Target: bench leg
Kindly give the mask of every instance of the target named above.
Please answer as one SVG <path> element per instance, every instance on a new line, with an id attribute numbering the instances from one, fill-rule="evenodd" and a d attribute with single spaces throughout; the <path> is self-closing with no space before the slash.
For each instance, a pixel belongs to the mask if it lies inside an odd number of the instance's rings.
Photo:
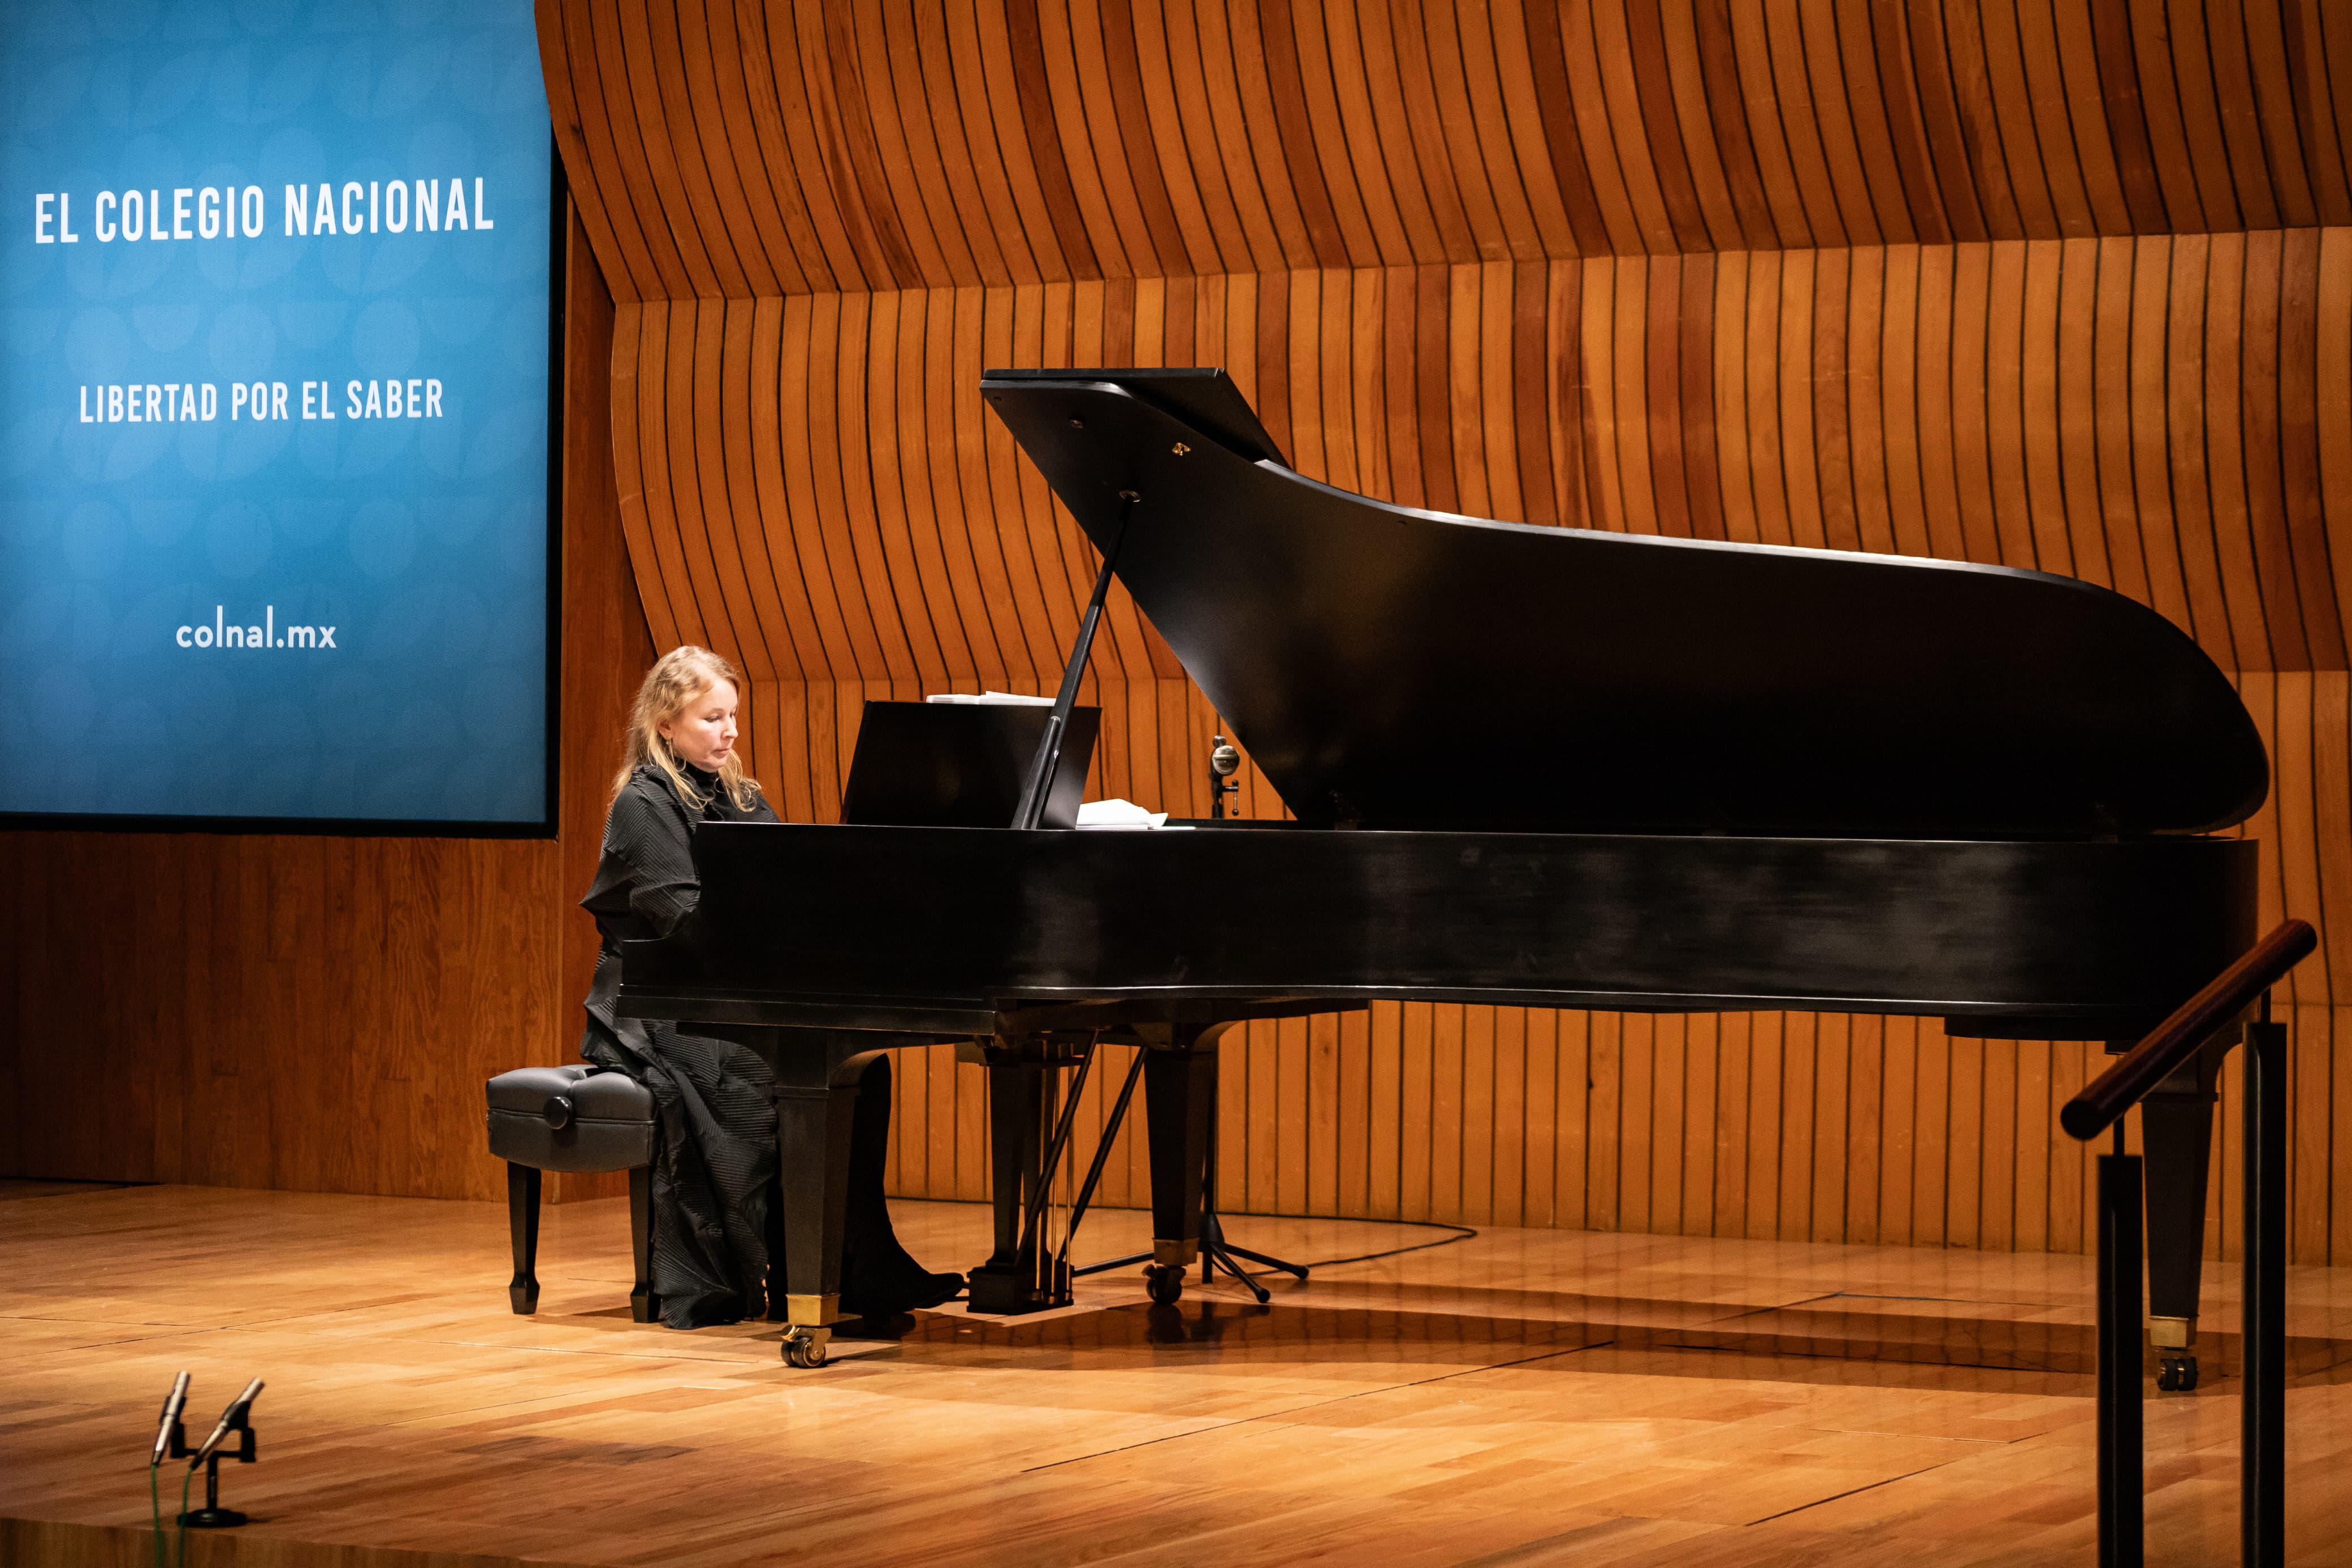
<path id="1" fill-rule="evenodd" d="M 629 1171 L 630 1212 L 635 1278 L 631 1297 L 632 1320 L 640 1323 L 655 1322 L 660 1306 L 651 1282 L 654 1222 L 652 1207 L 650 1166 L 640 1166 Z"/>
<path id="2" fill-rule="evenodd" d="M 510 1306 L 516 1314 L 529 1315 L 536 1312 L 540 1288 L 535 1272 L 542 1176 L 541 1169 L 509 1161 L 507 1165 L 510 1237 L 514 1270 L 509 1286 Z"/>

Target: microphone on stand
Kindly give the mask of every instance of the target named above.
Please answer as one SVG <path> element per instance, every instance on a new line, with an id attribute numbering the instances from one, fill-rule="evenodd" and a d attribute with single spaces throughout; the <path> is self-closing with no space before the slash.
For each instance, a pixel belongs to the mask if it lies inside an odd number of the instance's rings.
<path id="1" fill-rule="evenodd" d="M 1241 758 L 1238 751 L 1221 734 L 1213 736 L 1213 747 L 1209 760 L 1213 820 L 1226 817 L 1228 797 L 1239 794 L 1240 785 L 1230 777 L 1239 769 Z"/>
<path id="2" fill-rule="evenodd" d="M 191 1375 L 185 1370 L 179 1373 L 163 1406 L 151 1455 L 151 1469 L 158 1467 L 168 1455 L 172 1438 L 181 1421 L 191 1383 Z"/>
<path id="3" fill-rule="evenodd" d="M 264 1386 L 263 1380 L 255 1377 L 224 1410 L 215 1428 L 191 1458 L 190 1470 L 202 1466 L 242 1423 L 253 1401 Z"/>

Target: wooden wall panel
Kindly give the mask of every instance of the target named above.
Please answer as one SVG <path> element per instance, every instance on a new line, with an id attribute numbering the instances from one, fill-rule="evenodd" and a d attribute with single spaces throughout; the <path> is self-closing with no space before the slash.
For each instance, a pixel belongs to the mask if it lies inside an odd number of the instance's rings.
<path id="1" fill-rule="evenodd" d="M 623 16 L 583 0 L 541 0 L 541 38 L 559 141 L 614 293 L 613 442 L 629 558 L 656 643 L 707 641 L 751 672 L 751 757 L 788 817 L 830 820 L 866 697 L 1052 686 L 1094 558 L 975 393 L 988 365 L 1209 363 L 1230 369 L 1302 473 L 1398 502 L 1528 522 L 1998 562 L 2080 576 L 2152 604 L 2232 672 L 2271 743 L 2278 781 L 2263 814 L 2264 915 L 2314 918 L 2325 945 L 2290 988 L 2299 1040 L 2296 1248 L 2336 1256 L 2335 1168 L 2352 1162 L 2352 1094 L 2326 1064 L 2352 1012 L 2352 720 L 2345 625 L 2352 582 L 2352 216 L 2342 136 L 2352 105 L 2352 29 L 2332 6 L 2046 0 L 1861 5 L 1822 0 L 953 1 L 942 7 L 707 4 Z M 2084 1046 L 1948 1040 L 1933 1022 L 1772 1015 L 1680 1019 L 1383 1005 L 1363 1017 L 1255 1027 L 1228 1042 L 1222 1190 L 1247 1208 L 2028 1249 L 2084 1246 L 2086 1153 L 2053 1133 L 2054 1110 L 2097 1066 Z M 1095 789 L 1197 812 L 1213 715 L 1147 622 L 1116 594 L 1087 685 L 1107 714 Z M 937 1053 L 908 1054 L 896 1176 L 902 1191 L 978 1197 L 986 1169 L 978 1080 Z M 1143 1194 L 1133 1146 L 1109 1174 L 1108 1202 Z M 1280 809 L 1250 771 L 1244 810 Z"/>
<path id="2" fill-rule="evenodd" d="M 1969 559 L 2079 575 L 2150 602 L 2233 670 L 2343 670 L 2352 578 L 2352 484 L 2320 434 L 2352 369 L 2346 339 L 2315 329 L 2322 253 L 2352 255 L 2352 229 L 2293 235 L 2056 242 L 1477 266 L 1172 279 L 1107 318 L 1097 285 L 849 297 L 800 334 L 733 330 L 751 303 L 686 300 L 621 308 L 616 332 L 615 436 L 640 589 L 658 641 L 703 641 L 738 653 L 755 680 L 1050 681 L 1088 575 L 1088 549 L 992 421 L 956 411 L 989 363 L 1221 360 L 1253 396 L 1302 472 L 1370 494 L 1518 520 Z M 1120 594 L 1099 657 L 1107 679 L 1164 679 L 1181 672 Z M 779 441 L 758 439 L 701 376 L 786 385 L 779 408 L 827 409 Z M 1406 340 L 1385 329 L 1389 301 L 1438 305 Z M 1231 338 L 1181 326 L 1240 314 L 1257 324 L 1238 358 Z M 2105 330 L 2099 302 L 2111 298 L 2146 326 Z M 651 359 L 684 363 L 692 373 L 646 377 Z"/>
<path id="3" fill-rule="evenodd" d="M 2135 0 L 1973 0 L 1860 5 L 1824 0 L 1412 0 L 1223 5 L 1205 0 L 964 0 L 909 8 L 817 0 L 602 9 L 584 0 L 539 0 L 555 129 L 591 234 L 623 302 L 1591 256 L 2264 230 L 2352 222 L 2337 107 L 2352 97 L 2352 31 L 2335 6 L 2272 3 L 2166 6 Z"/>
<path id="4" fill-rule="evenodd" d="M 614 306 L 576 224 L 566 281 L 560 834 L 543 841 L 5 831 L 0 838 L 0 1175 L 491 1198 L 505 1186 L 482 1134 L 482 1079 L 516 1065 L 572 1060 L 596 949 L 592 924 L 571 905 L 592 876 L 623 715 L 653 651 L 635 599 L 613 486 L 610 391 Z M 563 1178 L 553 1197 L 604 1190 L 594 1178 Z"/>

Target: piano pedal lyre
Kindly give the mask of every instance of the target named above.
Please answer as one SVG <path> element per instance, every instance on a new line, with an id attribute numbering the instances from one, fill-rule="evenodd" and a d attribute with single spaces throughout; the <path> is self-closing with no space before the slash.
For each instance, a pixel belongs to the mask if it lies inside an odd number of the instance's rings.
<path id="1" fill-rule="evenodd" d="M 970 1274 L 969 1309 L 981 1312 L 1014 1314 L 1070 1305 L 1075 1275 L 1097 1270 L 1074 1269 L 1069 1260 L 1071 1245 L 1088 1208 L 1141 1074 L 1143 1052 L 1139 1049 L 1100 1130 L 1090 1165 L 1073 1192 L 1067 1191 L 1075 1163 L 1075 1124 L 1104 1031 L 1089 1030 L 1040 1035 L 982 1046 L 972 1053 L 989 1067 L 992 1130 L 996 1147 L 997 1246 L 988 1262 Z M 1075 1069 L 1066 1087 L 1060 1071 Z"/>

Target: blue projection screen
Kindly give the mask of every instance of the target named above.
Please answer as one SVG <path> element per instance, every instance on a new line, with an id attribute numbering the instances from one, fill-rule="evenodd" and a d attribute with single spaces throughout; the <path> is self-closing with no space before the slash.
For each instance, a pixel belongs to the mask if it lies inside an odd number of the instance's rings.
<path id="1" fill-rule="evenodd" d="M 543 831 L 551 814 L 551 131 L 530 1 L 9 0 L 0 31 L 3 373 L 0 377 L 0 811 L 18 825 L 66 817 L 496 832 Z"/>

